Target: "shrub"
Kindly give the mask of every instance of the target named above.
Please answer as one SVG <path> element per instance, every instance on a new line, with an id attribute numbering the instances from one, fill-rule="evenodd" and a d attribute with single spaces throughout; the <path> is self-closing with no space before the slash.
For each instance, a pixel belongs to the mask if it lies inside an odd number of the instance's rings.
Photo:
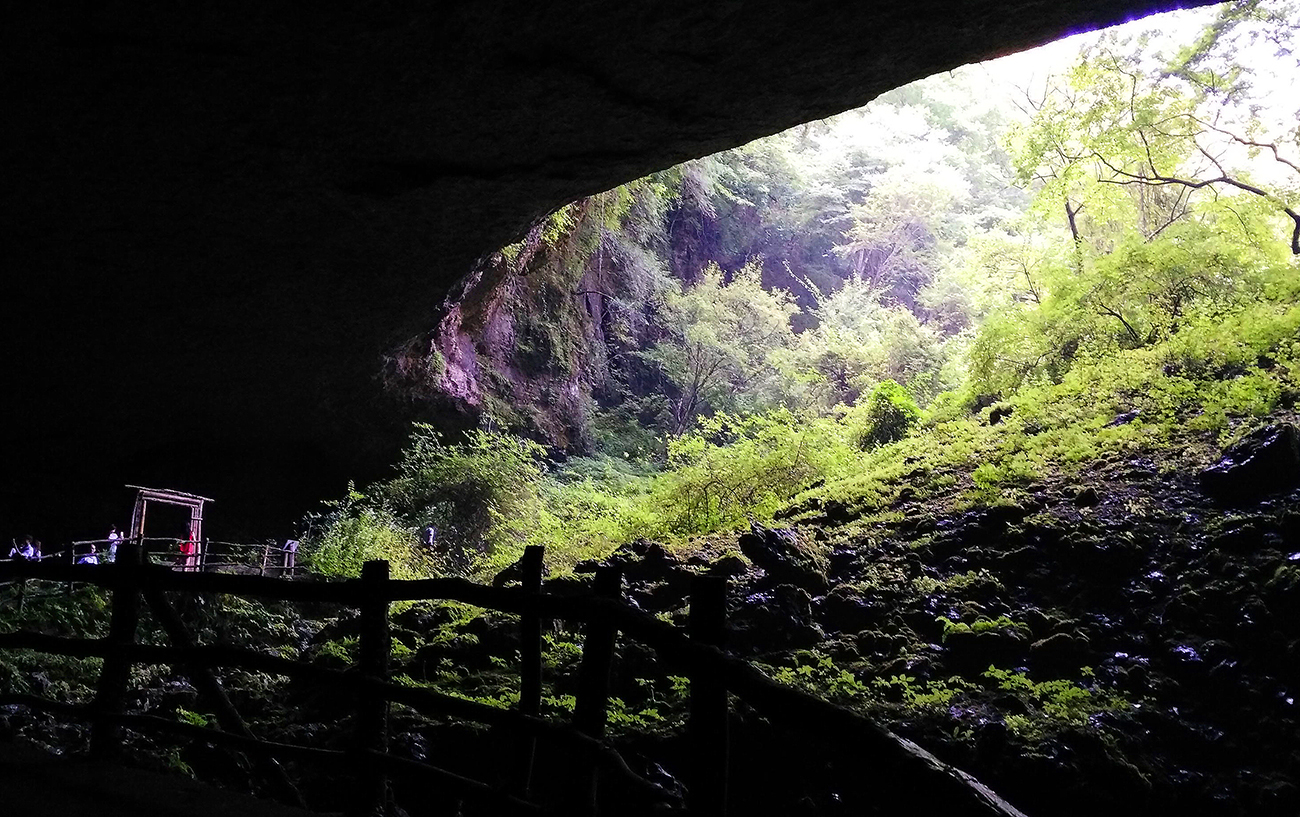
<path id="1" fill-rule="evenodd" d="M 921 412 L 916 402 L 906 390 L 893 380 L 886 380 L 877 386 L 866 403 L 865 410 L 859 419 L 856 412 L 850 412 L 849 419 L 851 424 L 856 420 L 861 424 L 856 435 L 859 446 L 865 449 L 873 448 L 903 439 L 920 422 Z"/>
<path id="2" fill-rule="evenodd" d="M 721 415 L 701 421 L 696 430 L 669 443 L 669 470 L 654 479 L 650 502 L 663 527 L 652 534 L 674 536 L 709 533 L 742 523 L 747 517 L 768 518 L 789 499 L 828 475 L 845 456 L 852 455 L 837 424 L 831 421 L 801 418 L 784 409 L 744 418 Z"/>
<path id="3" fill-rule="evenodd" d="M 319 574 L 347 577 L 359 577 L 363 563 L 370 560 L 383 559 L 388 561 L 395 578 L 417 578 L 433 572 L 433 567 L 417 546 L 417 535 L 415 529 L 405 526 L 390 513 L 382 509 L 368 506 L 369 498 L 350 488 L 347 498 L 333 503 L 334 510 L 320 519 L 307 539 L 303 554 L 304 563 Z"/>

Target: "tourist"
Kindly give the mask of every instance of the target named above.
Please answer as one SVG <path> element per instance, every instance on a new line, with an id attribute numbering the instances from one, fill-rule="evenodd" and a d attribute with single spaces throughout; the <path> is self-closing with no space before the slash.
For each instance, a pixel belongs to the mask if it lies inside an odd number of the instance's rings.
<path id="1" fill-rule="evenodd" d="M 181 539 L 177 542 L 179 553 L 176 563 L 177 567 L 184 571 L 192 571 L 197 569 L 197 545 L 192 532 L 187 539 Z"/>
<path id="2" fill-rule="evenodd" d="M 295 539 L 287 539 L 283 545 L 284 559 L 283 565 L 284 572 L 292 574 L 296 568 L 296 555 L 300 542 Z"/>
<path id="3" fill-rule="evenodd" d="M 15 543 L 9 552 L 8 558 L 32 561 L 39 558 L 39 546 L 34 543 L 34 539 L 31 535 L 27 535 L 21 544 Z"/>
<path id="4" fill-rule="evenodd" d="M 95 544 L 91 543 L 89 552 L 80 556 L 77 560 L 76 564 L 92 564 L 96 565 L 100 563 Z"/>
<path id="5" fill-rule="evenodd" d="M 122 538 L 116 526 L 117 525 L 113 525 L 107 538 L 107 543 L 106 562 L 115 562 L 118 545 Z"/>

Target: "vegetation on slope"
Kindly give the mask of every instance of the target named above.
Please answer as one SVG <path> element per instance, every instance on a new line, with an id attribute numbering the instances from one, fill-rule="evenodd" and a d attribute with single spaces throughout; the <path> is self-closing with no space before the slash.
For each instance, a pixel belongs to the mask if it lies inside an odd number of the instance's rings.
<path id="1" fill-rule="evenodd" d="M 960 481 L 966 502 L 994 502 L 1052 471 L 1068 471 L 1109 452 L 1169 450 L 1191 463 L 1295 399 L 1297 268 L 1290 246 L 1300 132 L 1267 101 L 1266 69 L 1243 67 L 1264 43 L 1291 44 L 1296 28 L 1278 4 L 1243 3 L 1226 7 L 1190 45 L 1107 34 L 1084 49 L 1070 71 L 1026 92 L 1019 113 L 973 70 L 899 89 L 866 109 L 676 168 L 565 207 L 492 259 L 478 279 L 502 281 L 490 302 L 463 295 L 458 320 L 512 343 L 496 379 L 480 429 L 458 442 L 419 426 L 395 479 L 355 493 L 317 522 L 318 567 L 350 571 L 365 553 L 410 553 L 411 569 L 494 574 L 529 544 L 546 544 L 560 569 L 645 536 L 688 548 L 692 539 L 769 518 L 793 501 L 878 509 L 904 487 L 923 493 Z M 417 530 L 432 523 L 441 533 L 437 558 L 415 546 Z M 555 413 L 565 414 L 567 455 L 515 435 L 554 444 Z M 489 329 L 491 310 L 509 315 L 508 332 Z"/>

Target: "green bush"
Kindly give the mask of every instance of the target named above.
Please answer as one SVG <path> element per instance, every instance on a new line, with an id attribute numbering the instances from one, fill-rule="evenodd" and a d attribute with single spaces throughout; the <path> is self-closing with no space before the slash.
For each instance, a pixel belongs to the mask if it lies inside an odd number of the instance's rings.
<path id="1" fill-rule="evenodd" d="M 434 572 L 434 567 L 417 546 L 418 539 L 415 529 L 405 526 L 387 510 L 370 506 L 368 496 L 350 489 L 348 496 L 334 504 L 334 509 L 310 535 L 304 548 L 303 561 L 313 571 L 324 575 L 358 577 L 365 561 L 380 559 L 388 560 L 393 577 L 398 578 L 418 578 Z"/>
<path id="2" fill-rule="evenodd" d="M 366 494 L 350 489 L 346 499 L 334 503 L 332 511 L 315 520 L 304 553 L 311 568 L 324 574 L 355 576 L 366 559 L 387 559 L 396 575 L 407 576 L 480 572 L 518 552 L 537 524 L 540 510 L 539 486 L 542 476 L 542 446 L 509 434 L 476 430 L 457 443 L 446 444 L 439 433 L 427 424 L 415 424 L 395 478 L 371 486 Z M 419 530 L 432 523 L 439 531 L 434 553 L 419 543 Z"/>
<path id="3" fill-rule="evenodd" d="M 460 442 L 449 444 L 430 425 L 417 422 L 398 468 L 400 476 L 377 487 L 374 493 L 382 504 L 415 528 L 432 523 L 440 528 L 439 541 L 474 552 L 491 553 L 495 548 L 518 543 L 534 520 L 538 507 L 538 486 L 543 473 L 541 464 L 545 451 L 539 444 L 507 433 L 473 430 Z"/>
<path id="4" fill-rule="evenodd" d="M 859 426 L 855 436 L 859 446 L 865 449 L 873 448 L 903 439 L 920 422 L 921 412 L 916 402 L 904 388 L 893 380 L 886 380 L 878 385 L 867 400 L 864 412 L 849 412 L 850 423 L 857 422 Z"/>
<path id="5" fill-rule="evenodd" d="M 799 417 L 782 408 L 769 414 L 740 417 L 721 415 L 701 421 L 695 430 L 669 443 L 669 469 L 654 479 L 649 501 L 659 526 L 653 535 L 684 536 L 709 533 L 731 527 L 751 517 L 767 519 L 794 496 L 835 471 L 854 454 L 843 438 L 842 428 L 831 420 Z"/>

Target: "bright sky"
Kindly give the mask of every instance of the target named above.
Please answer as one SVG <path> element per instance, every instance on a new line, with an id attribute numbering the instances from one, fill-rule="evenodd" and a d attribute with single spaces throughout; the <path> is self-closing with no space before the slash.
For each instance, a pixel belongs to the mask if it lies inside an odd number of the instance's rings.
<path id="1" fill-rule="evenodd" d="M 965 104 L 972 110 L 1013 103 L 1022 108 L 1026 91 L 1039 98 L 1044 81 L 1071 68 L 1081 49 L 1098 41 L 1104 32 L 1094 31 L 1076 35 L 1024 52 L 956 70 L 974 78 L 975 97 Z M 825 150 L 863 149 L 894 164 L 913 164 L 915 173 L 935 164 L 937 153 L 952 146 L 925 144 L 923 134 L 929 128 L 918 113 L 915 122 L 907 120 L 907 111 L 867 106 L 863 115 L 835 117 L 833 133 L 822 139 Z M 1240 43 L 1239 60 L 1249 68 L 1254 98 L 1263 104 L 1254 112 L 1238 111 L 1235 129 L 1245 134 L 1244 120 L 1254 116 L 1262 126 L 1263 134 L 1285 134 L 1296 127 L 1298 97 L 1294 85 L 1300 66 L 1296 55 L 1278 56 L 1275 44 L 1264 42 L 1250 44 Z M 1149 33 L 1148 49 L 1154 59 L 1170 58 L 1179 47 L 1192 43 L 1201 30 L 1218 15 L 1219 5 L 1149 16 L 1106 30 L 1118 33 L 1121 39 Z M 1243 149 L 1222 137 L 1224 158 L 1230 165 L 1248 168 L 1255 177 L 1277 183 L 1294 174 L 1267 156 L 1248 159 Z M 890 155 L 899 151 L 911 152 L 904 156 Z M 1232 126 L 1230 117 L 1223 123 Z"/>
<path id="2" fill-rule="evenodd" d="M 1116 31 L 1121 37 L 1136 36 L 1144 32 L 1154 32 L 1150 47 L 1168 57 L 1179 47 L 1191 43 L 1203 28 L 1215 19 L 1221 6 L 1213 5 L 1150 16 L 1109 29 L 1078 34 L 1035 49 L 978 64 L 972 68 L 982 71 L 999 86 L 1009 89 L 1009 93 L 1019 93 L 1019 89 L 1039 87 L 1048 76 L 1061 73 L 1070 67 L 1082 48 L 1096 42 L 1104 31 Z M 1250 69 L 1255 95 L 1263 104 L 1259 114 L 1267 123 L 1270 130 L 1295 128 L 1297 96 L 1295 82 L 1300 64 L 1295 55 L 1280 58 L 1273 43 L 1260 42 L 1242 46 L 1241 59 Z"/>
<path id="3" fill-rule="evenodd" d="M 978 64 L 979 68 L 1000 84 L 1024 87 L 1027 82 L 1040 84 L 1049 75 L 1063 72 L 1071 65 L 1081 48 L 1097 41 L 1102 31 L 1092 31 L 1065 38 L 1035 49 Z M 1191 41 L 1206 24 L 1213 20 L 1217 13 L 1217 5 L 1160 14 L 1129 22 L 1106 30 L 1118 32 L 1123 36 L 1136 35 L 1148 30 L 1160 30 L 1167 43 L 1180 45 Z"/>

